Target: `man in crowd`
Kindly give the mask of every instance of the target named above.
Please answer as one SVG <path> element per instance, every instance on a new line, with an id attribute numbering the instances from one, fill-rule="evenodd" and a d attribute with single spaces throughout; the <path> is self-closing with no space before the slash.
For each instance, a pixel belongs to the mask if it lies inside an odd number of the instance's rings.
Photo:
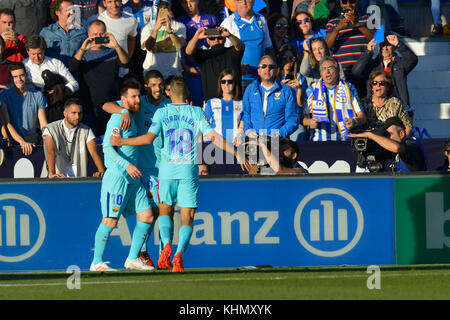
<path id="1" fill-rule="evenodd" d="M 81 46 L 86 37 L 87 37 L 85 28 L 81 26 L 77 26 L 70 22 L 70 18 L 74 15 L 72 0 L 56 0 L 52 3 L 51 12 L 53 18 L 56 22 L 42 29 L 40 35 L 45 39 L 47 48 L 46 51 L 47 56 L 58 59 L 63 62 L 66 67 L 70 59 Z"/>
<path id="2" fill-rule="evenodd" d="M 43 73 L 47 70 L 60 75 L 66 81 L 66 89 L 72 94 L 76 92 L 79 87 L 78 83 L 65 65 L 59 60 L 55 58 L 48 57 L 45 55 L 46 51 L 46 43 L 42 36 L 34 35 L 27 38 L 26 48 L 29 57 L 23 61 L 27 71 L 28 77 L 28 81 L 40 90 L 43 90 L 45 85 L 45 73 L 43 77 Z"/>
<path id="3" fill-rule="evenodd" d="M 120 81 L 118 74 L 120 66 L 126 66 L 129 61 L 129 57 L 116 40 L 113 34 L 106 32 L 106 26 L 102 20 L 94 20 L 89 23 L 88 30 L 88 37 L 74 56 L 69 63 L 69 69 L 73 74 L 77 74 L 80 80 L 80 88 L 79 97 L 83 102 L 86 114 L 85 123 L 93 129 L 95 135 L 99 136 L 104 133 L 109 116 L 102 108 L 103 104 L 108 101 L 114 101 L 119 99 Z M 106 39 L 108 43 L 96 43 L 96 39 Z"/>
<path id="4" fill-rule="evenodd" d="M 55 121 L 48 124 L 43 131 L 44 148 L 49 177 L 86 177 L 88 165 L 88 152 L 98 170 L 92 175 L 95 177 L 102 177 L 105 171 L 103 162 L 97 151 L 97 145 L 95 141 L 95 136 L 90 128 L 81 122 L 83 111 L 81 103 L 78 99 L 71 98 L 67 100 L 64 105 L 64 119 Z"/>
<path id="5" fill-rule="evenodd" d="M 122 84 L 121 93 L 122 106 L 127 109 L 133 115 L 130 127 L 123 132 L 120 125 L 121 119 L 120 114 L 113 114 L 108 122 L 103 145 L 105 164 L 107 168 L 102 180 L 101 195 L 101 208 L 103 217 L 95 235 L 94 257 L 90 267 L 90 271 L 114 271 L 103 259 L 107 244 L 112 231 L 117 225 L 120 215 L 126 217 L 133 214 L 137 214 L 137 219 L 128 256 L 124 265 L 126 269 L 149 271 L 155 268 L 148 266 L 138 258 L 141 248 L 151 229 L 155 218 L 152 213 L 151 208 L 146 191 L 140 180 L 142 173 L 137 167 L 138 163 L 138 148 L 126 146 L 114 147 L 110 141 L 111 136 L 122 134 L 126 138 L 135 137 L 137 133 L 134 117 L 140 110 L 141 85 L 135 80 L 127 80 Z"/>
<path id="6" fill-rule="evenodd" d="M 243 101 L 243 111 L 244 131 L 249 134 L 249 130 L 256 134 L 260 134 L 265 131 L 269 135 L 275 135 L 279 134 L 282 137 L 287 137 L 297 129 L 298 125 L 299 114 L 295 96 L 291 88 L 276 79 L 277 67 L 275 60 L 270 56 L 266 55 L 260 59 L 257 71 L 259 78 L 249 85 L 244 94 Z"/>
<path id="7" fill-rule="evenodd" d="M 206 101 L 215 97 L 218 89 L 217 86 L 219 74 L 225 69 L 230 69 L 235 70 L 236 74 L 238 91 L 241 98 L 242 94 L 241 72 L 241 62 L 245 46 L 241 40 L 222 27 L 215 27 L 220 31 L 220 35 L 208 36 L 206 34 L 207 27 L 203 27 L 198 29 L 194 36 L 185 48 L 186 53 L 195 64 L 199 66 L 202 79 L 203 95 Z M 209 50 L 197 47 L 198 42 L 204 38 L 210 48 Z M 233 45 L 230 47 L 225 47 L 224 44 L 228 38 Z"/>
<path id="8" fill-rule="evenodd" d="M 366 84 L 364 83 L 355 81 L 352 72 L 352 68 L 363 52 L 365 52 L 368 43 L 373 37 L 373 30 L 369 30 L 367 25 L 368 17 L 367 15 L 359 17 L 357 11 L 358 0 L 340 0 L 340 5 L 342 9 L 342 14 L 337 18 L 329 20 L 326 29 L 326 42 L 328 46 L 333 53 L 333 57 L 342 65 L 346 80 L 356 85 L 360 97 L 365 97 L 366 93 Z"/>
<path id="9" fill-rule="evenodd" d="M 171 4 L 166 1 L 161 1 L 158 6 L 158 12 L 156 20 L 152 21 L 143 28 L 141 35 L 141 45 L 142 49 L 146 50 L 146 57 L 143 66 L 144 73 L 151 69 L 155 69 L 161 72 L 165 79 L 170 76 L 181 75 L 182 71 L 181 64 L 181 50 L 186 44 L 186 28 L 184 24 L 173 20 L 173 14 L 171 10 Z"/>
<path id="10" fill-rule="evenodd" d="M 302 124 L 312 130 L 312 141 L 336 141 L 347 140 L 350 130 L 360 126 L 366 122 L 366 117 L 363 110 L 359 105 L 357 92 L 354 86 L 350 83 L 339 78 L 339 68 L 337 60 L 331 57 L 325 57 L 320 61 L 319 66 L 321 79 L 312 85 L 307 90 L 308 102 L 303 112 Z"/>
<path id="11" fill-rule="evenodd" d="M 98 19 L 104 22 L 106 26 L 106 30 L 114 36 L 120 46 L 130 58 L 133 55 L 136 44 L 137 28 L 137 21 L 133 16 L 121 11 L 121 1 L 117 0 L 103 0 L 103 4 L 106 10 L 99 14 Z M 121 67 L 119 71 L 119 77 L 122 78 L 128 73 L 128 68 Z"/>
<path id="12" fill-rule="evenodd" d="M 28 57 L 25 46 L 26 42 L 26 37 L 22 35 L 15 32 L 15 27 L 16 23 L 14 13 L 11 9 L 0 9 L 0 34 L 3 39 L 5 43 L 3 54 L 3 58 L 7 59 L 8 61 L 19 62 L 23 61 L 24 59 Z"/>
<path id="13" fill-rule="evenodd" d="M 245 46 L 245 50 L 242 60 L 242 80 L 243 90 L 253 81 L 258 77 L 258 64 L 262 56 L 268 53 L 272 50 L 272 44 L 266 20 L 262 15 L 253 11 L 254 0 L 235 0 L 236 7 L 236 11 L 222 22 L 221 26 L 230 31 L 230 33 L 241 39 Z M 229 38 L 224 45 L 227 47 L 231 46 L 231 41 Z"/>
<path id="14" fill-rule="evenodd" d="M 7 105 L 8 110 L 10 117 L 12 126 L 15 130 L 10 130 L 11 137 L 20 145 L 24 154 L 29 156 L 32 152 L 34 147 L 41 142 L 41 137 L 39 131 L 47 125 L 47 121 L 45 111 L 47 104 L 45 97 L 41 92 L 32 89 L 28 89 L 26 84 L 27 76 L 24 64 L 20 62 L 12 62 L 8 68 L 9 73 L 12 79 L 12 88 L 0 91 L 0 100 Z M 39 128 L 37 125 L 39 122 Z"/>
<path id="15" fill-rule="evenodd" d="M 184 272 L 182 256 L 187 248 L 193 231 L 193 223 L 195 212 L 198 206 L 198 190 L 199 168 L 196 160 L 198 151 L 196 146 L 199 140 L 199 135 L 203 134 L 220 148 L 230 153 L 235 154 L 234 148 L 220 134 L 216 133 L 206 119 L 204 112 L 200 107 L 191 106 L 185 102 L 188 95 L 186 80 L 180 76 L 175 76 L 172 80 L 170 85 L 172 104 L 157 110 L 153 118 L 153 122 L 147 134 L 131 139 L 123 139 L 117 136 L 111 138 L 112 145 L 143 145 L 152 143 L 157 136 L 165 137 L 161 151 L 161 160 L 159 170 L 159 216 L 158 221 L 163 249 L 157 264 L 159 269 L 170 269 L 174 272 Z M 180 207 L 181 217 L 181 227 L 179 231 L 179 241 L 175 256 L 171 263 L 173 219 L 172 221 L 173 210 L 176 204 Z M 248 168 L 247 163 L 240 154 L 236 153 L 238 162 L 242 164 L 242 168 Z"/>
<path id="16" fill-rule="evenodd" d="M 375 142 L 384 149 L 395 154 L 395 162 L 391 165 L 393 172 L 427 171 L 427 164 L 423 147 L 414 137 L 408 137 L 406 134 L 405 126 L 399 117 L 393 117 L 386 120 L 384 128 L 388 135 L 388 136 L 379 135 L 373 132 L 368 131 L 356 134 L 349 134 L 349 137 L 354 138 L 367 138 Z"/>

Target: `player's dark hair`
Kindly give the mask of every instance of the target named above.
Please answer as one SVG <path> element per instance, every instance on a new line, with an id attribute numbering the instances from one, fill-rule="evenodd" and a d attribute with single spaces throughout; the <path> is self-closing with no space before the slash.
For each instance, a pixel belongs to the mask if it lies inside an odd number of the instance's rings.
<path id="1" fill-rule="evenodd" d="M 151 70 L 149 70 L 149 71 L 145 73 L 144 80 L 146 84 L 147 84 L 150 79 L 154 78 L 158 78 L 163 80 L 164 82 L 164 78 L 161 72 L 155 69 Z"/>
<path id="2" fill-rule="evenodd" d="M 129 89 L 135 89 L 140 91 L 142 87 L 139 81 L 138 81 L 134 78 L 129 78 L 122 83 L 120 94 L 121 96 L 125 96 L 127 93 Z"/>
<path id="3" fill-rule="evenodd" d="M 81 100 L 77 98 L 73 97 L 68 99 L 67 99 L 64 104 L 63 107 L 64 110 L 71 106 L 72 105 L 78 105 L 82 107 L 83 107 Z"/>
<path id="4" fill-rule="evenodd" d="M 171 81 L 170 85 L 172 96 L 176 96 L 179 97 L 183 96 L 185 99 L 189 94 L 189 92 L 186 80 L 184 77 L 180 76 L 174 76 Z"/>

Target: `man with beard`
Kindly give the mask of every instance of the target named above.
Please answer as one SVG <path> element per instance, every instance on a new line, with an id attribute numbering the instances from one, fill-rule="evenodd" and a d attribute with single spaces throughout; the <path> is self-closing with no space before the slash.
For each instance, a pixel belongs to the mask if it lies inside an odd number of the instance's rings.
<path id="1" fill-rule="evenodd" d="M 194 36 L 186 47 L 186 53 L 194 63 L 198 65 L 201 73 L 204 99 L 208 100 L 216 97 L 217 91 L 218 78 L 221 72 L 226 68 L 235 70 L 236 74 L 239 97 L 242 97 L 241 72 L 241 62 L 245 47 L 244 43 L 240 39 L 233 35 L 226 29 L 222 27 L 215 27 L 220 31 L 220 35 L 207 36 L 205 31 L 209 28 L 204 27 L 198 29 Z M 209 45 L 210 50 L 201 49 L 197 48 L 197 43 L 204 38 Z M 229 39 L 232 44 L 232 47 L 224 47 L 225 39 Z"/>
<path id="2" fill-rule="evenodd" d="M 138 215 L 128 256 L 124 265 L 126 269 L 137 270 L 154 270 L 154 268 L 145 264 L 138 258 L 140 250 L 147 236 L 152 230 L 154 219 L 147 193 L 141 182 L 142 173 L 138 168 L 139 148 L 129 146 L 115 147 L 111 144 L 111 136 L 120 135 L 128 138 L 137 136 L 137 127 L 134 120 L 135 116 L 140 110 L 140 93 L 141 87 L 140 83 L 133 79 L 128 79 L 122 84 L 121 93 L 121 105 L 132 114 L 130 127 L 126 130 L 121 129 L 121 114 L 113 114 L 108 122 L 103 143 L 104 158 L 107 169 L 102 179 L 101 194 L 101 209 L 103 217 L 95 235 L 95 242 L 94 255 L 90 270 L 99 272 L 114 271 L 103 260 L 105 250 L 112 231 L 117 225 L 120 216 Z"/>
<path id="3" fill-rule="evenodd" d="M 157 109 L 162 108 L 171 103 L 171 100 L 164 96 L 164 80 L 162 74 L 156 70 L 150 70 L 145 75 L 145 86 L 148 94 L 140 97 L 141 103 L 141 110 L 134 116 L 138 135 L 142 135 L 147 133 L 152 123 L 152 119 Z M 158 214 L 158 203 L 157 199 L 159 155 L 162 143 L 161 138 L 159 137 L 150 145 L 139 146 L 139 156 L 138 167 L 142 173 L 141 181 L 146 190 L 152 209 L 155 218 Z M 122 107 L 121 101 L 116 102 L 109 102 L 104 104 L 103 108 L 106 112 L 122 114 L 121 126 L 122 130 L 126 130 L 129 126 L 131 122 L 131 118 L 127 109 Z M 154 266 L 148 254 L 146 244 L 148 238 L 142 248 L 139 257 L 147 266 Z"/>
<path id="4" fill-rule="evenodd" d="M 44 148 L 47 164 L 49 177 L 87 177 L 88 158 L 86 150 L 88 151 L 94 162 L 98 171 L 93 174 L 94 177 L 102 177 L 105 171 L 103 162 L 97 151 L 97 146 L 95 142 L 95 136 L 90 128 L 81 122 L 83 111 L 81 103 L 78 99 L 72 98 L 66 101 L 64 105 L 64 119 L 55 121 L 48 124 L 43 131 Z"/>

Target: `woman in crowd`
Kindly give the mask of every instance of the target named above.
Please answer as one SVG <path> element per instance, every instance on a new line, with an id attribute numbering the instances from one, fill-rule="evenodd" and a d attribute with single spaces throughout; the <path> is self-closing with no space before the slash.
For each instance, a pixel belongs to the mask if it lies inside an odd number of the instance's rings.
<path id="1" fill-rule="evenodd" d="M 299 72 L 298 62 L 295 49 L 289 44 L 285 44 L 280 49 L 277 59 L 278 70 L 277 79 L 292 88 L 299 108 L 299 115 L 301 114 L 304 103 L 306 103 L 306 80 Z M 301 141 L 306 140 L 304 127 L 299 122 L 299 127 L 290 137 L 291 140 L 296 141 Z"/>
<path id="2" fill-rule="evenodd" d="M 274 56 L 278 54 L 280 47 L 287 43 L 288 43 L 288 36 L 290 33 L 290 27 L 288 18 L 281 13 L 275 12 L 269 16 L 267 20 L 268 26 L 269 31 L 272 42 L 274 52 Z"/>
<path id="3" fill-rule="evenodd" d="M 366 129 L 379 129 L 383 127 L 386 120 L 392 117 L 397 117 L 401 119 L 406 128 L 406 133 L 408 137 L 412 130 L 412 122 L 401 102 L 398 98 L 393 96 L 394 88 L 392 79 L 390 75 L 384 71 L 374 71 L 369 77 L 369 84 L 370 88 L 369 93 L 360 103 L 364 106 L 364 110 L 367 116 Z"/>
<path id="4" fill-rule="evenodd" d="M 289 43 L 293 45 L 296 50 L 299 57 L 301 57 L 303 52 L 304 46 L 304 42 L 309 43 L 312 39 L 320 37 L 325 38 L 326 34 L 325 29 L 320 29 L 314 28 L 314 21 L 312 16 L 310 13 L 302 11 L 303 12 L 298 12 L 292 17 L 291 24 L 293 29 L 293 33 L 289 41 Z"/>
<path id="5" fill-rule="evenodd" d="M 243 135 L 243 124 L 242 115 L 243 109 L 242 100 L 239 100 L 239 91 L 236 85 L 236 74 L 234 70 L 230 69 L 224 69 L 219 76 L 217 98 L 214 98 L 207 101 L 204 108 L 205 114 L 215 130 L 225 138 L 229 142 L 237 145 L 243 142 L 239 140 Z"/>
<path id="6" fill-rule="evenodd" d="M 305 42 L 303 43 L 304 53 L 302 61 L 300 65 L 300 72 L 305 78 L 307 82 L 307 86 L 309 86 L 320 79 L 320 75 L 319 64 L 320 60 L 325 57 L 331 56 L 331 52 L 328 47 L 328 46 L 323 38 L 319 37 L 320 38 L 315 38 L 310 41 L 309 44 Z M 345 76 L 341 65 L 339 65 L 340 71 L 340 78 L 345 80 Z"/>

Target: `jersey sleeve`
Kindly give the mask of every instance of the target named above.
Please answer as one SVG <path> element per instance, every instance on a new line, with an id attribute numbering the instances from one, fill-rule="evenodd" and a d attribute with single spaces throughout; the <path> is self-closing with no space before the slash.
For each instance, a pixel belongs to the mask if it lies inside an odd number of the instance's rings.
<path id="1" fill-rule="evenodd" d="M 150 132 L 158 136 L 160 135 L 162 128 L 162 113 L 159 111 L 162 109 L 158 109 L 155 113 L 152 119 L 152 122 L 148 130 L 148 132 Z"/>
<path id="2" fill-rule="evenodd" d="M 114 120 L 111 116 L 110 122 L 109 120 L 107 126 L 105 133 L 103 141 L 103 151 L 104 155 L 108 157 L 115 163 L 119 166 L 125 169 L 129 166 L 130 163 L 119 155 L 116 149 L 117 148 L 112 145 L 110 141 L 110 137 L 113 132 L 117 132 L 123 135 L 123 131 L 121 130 L 120 123 L 120 118 L 115 117 Z"/>
<path id="3" fill-rule="evenodd" d="M 209 122 L 207 117 L 205 113 L 201 108 L 199 113 L 200 117 L 199 122 L 199 127 L 202 134 L 205 135 L 213 129 L 210 123 Z"/>

